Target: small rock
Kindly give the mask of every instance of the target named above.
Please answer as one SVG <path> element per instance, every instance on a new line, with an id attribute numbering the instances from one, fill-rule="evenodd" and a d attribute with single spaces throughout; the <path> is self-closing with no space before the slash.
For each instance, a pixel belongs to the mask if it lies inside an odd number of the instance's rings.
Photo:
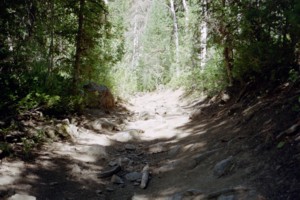
<path id="1" fill-rule="evenodd" d="M 139 186 L 141 184 L 138 182 L 134 182 L 133 185 L 135 186 Z"/>
<path id="2" fill-rule="evenodd" d="M 222 195 L 218 197 L 217 200 L 235 200 L 235 196 L 233 195 Z"/>
<path id="3" fill-rule="evenodd" d="M 146 120 L 150 119 L 150 114 L 148 112 L 144 111 L 140 113 L 139 114 L 139 119 L 142 120 Z"/>
<path id="4" fill-rule="evenodd" d="M 197 154 L 199 155 L 194 156 L 194 161 L 195 159 L 196 164 L 198 164 L 207 158 L 212 155 L 220 149 L 215 149 L 213 150 L 207 151 L 203 153 Z"/>
<path id="5" fill-rule="evenodd" d="M 140 178 L 136 180 L 136 182 L 141 183 L 142 179 Z M 150 177 L 149 178 L 150 180 Z"/>
<path id="6" fill-rule="evenodd" d="M 52 182 L 48 184 L 51 186 L 59 185 L 58 184 L 58 182 Z"/>
<path id="7" fill-rule="evenodd" d="M 28 195 L 16 194 L 8 198 L 8 200 L 36 200 L 36 197 Z"/>
<path id="8" fill-rule="evenodd" d="M 225 93 L 223 93 L 221 99 L 222 101 L 227 102 L 231 99 L 230 98 L 229 94 Z"/>
<path id="9" fill-rule="evenodd" d="M 214 170 L 214 175 L 218 176 L 216 177 L 220 177 L 225 174 L 226 174 L 231 167 L 233 163 L 233 158 L 231 155 L 230 157 L 226 159 L 221 161 L 215 165 Z"/>
<path id="10" fill-rule="evenodd" d="M 65 129 L 68 134 L 72 137 L 78 137 L 79 135 L 78 131 L 78 127 L 73 124 L 70 124 L 66 126 Z"/>
<path id="11" fill-rule="evenodd" d="M 37 126 L 33 123 L 34 122 L 30 120 L 28 121 L 21 121 L 21 124 L 26 127 L 35 127 Z"/>
<path id="12" fill-rule="evenodd" d="M 149 148 L 149 152 L 153 154 L 155 153 L 159 153 L 164 152 L 167 150 L 166 147 L 164 147 L 162 143 L 156 143 L 158 144 L 151 145 Z"/>
<path id="13" fill-rule="evenodd" d="M 97 120 L 87 125 L 88 128 L 91 128 L 97 131 L 101 131 L 102 129 L 102 125 L 100 121 Z"/>
<path id="14" fill-rule="evenodd" d="M 45 127 L 44 131 L 45 129 L 45 134 L 50 138 L 56 140 L 57 138 L 55 133 L 55 129 L 52 127 L 49 126 Z"/>
<path id="15" fill-rule="evenodd" d="M 133 161 L 126 157 L 120 157 L 120 159 L 119 157 L 117 161 L 118 165 L 123 166 L 124 166 L 124 167 L 129 165 L 129 164 Z"/>
<path id="16" fill-rule="evenodd" d="M 195 189 L 191 189 L 189 190 L 188 190 L 184 192 L 174 194 L 171 198 L 171 200 L 177 200 L 194 199 L 204 199 L 204 195 L 202 191 L 200 190 Z"/>
<path id="17" fill-rule="evenodd" d="M 112 136 L 111 139 L 119 142 L 127 142 L 134 139 L 134 138 L 129 132 L 125 131 L 123 132 L 119 132 Z"/>
<path id="18" fill-rule="evenodd" d="M 138 172 L 132 172 L 127 174 L 126 173 L 125 178 L 130 181 L 135 181 L 142 178 L 142 173 Z"/>
<path id="19" fill-rule="evenodd" d="M 136 146 L 132 144 L 126 144 L 125 147 L 126 150 L 132 150 L 132 151 L 136 149 Z"/>
<path id="20" fill-rule="evenodd" d="M 113 167 L 117 165 L 118 165 L 118 161 L 110 161 L 109 164 L 109 166 Z"/>
<path id="21" fill-rule="evenodd" d="M 132 140 L 140 140 L 140 138 L 141 134 L 145 131 L 138 129 L 131 129 L 129 130 L 124 131 L 120 132 L 119 132 L 110 137 L 110 139 L 120 142 L 128 142 Z"/>
<path id="22" fill-rule="evenodd" d="M 180 147 L 181 146 L 177 145 L 173 147 L 169 150 L 168 154 L 170 157 L 174 157 L 175 156 L 179 153 L 180 149 Z"/>
<path id="23" fill-rule="evenodd" d="M 113 175 L 111 179 L 111 182 L 115 184 L 124 184 L 124 182 L 119 176 L 115 175 Z"/>
<path id="24" fill-rule="evenodd" d="M 77 123 L 77 119 L 75 118 L 71 118 L 71 123 L 76 125 Z"/>
<path id="25" fill-rule="evenodd" d="M 109 187 L 108 188 L 107 186 L 106 191 L 111 192 L 115 191 L 114 190 L 113 188 Z"/>
<path id="26" fill-rule="evenodd" d="M 77 174 L 81 173 L 81 168 L 76 164 L 73 165 L 71 170 L 72 174 Z"/>
<path id="27" fill-rule="evenodd" d="M 159 174 L 162 173 L 173 170 L 174 169 L 180 164 L 180 161 L 173 161 L 169 162 L 165 164 L 160 167 L 155 169 L 155 172 Z"/>
<path id="28" fill-rule="evenodd" d="M 170 200 L 183 200 L 184 196 L 183 198 L 183 194 L 179 193 L 177 193 L 171 197 Z"/>
<path id="29" fill-rule="evenodd" d="M 189 115 L 189 119 L 190 119 L 194 120 L 199 118 L 199 117 L 203 114 L 205 113 L 201 110 L 203 109 L 199 109 L 194 111 Z"/>
<path id="30" fill-rule="evenodd" d="M 67 119 L 62 120 L 61 122 L 66 125 L 69 125 L 70 123 L 69 119 L 65 118 Z"/>
<path id="31" fill-rule="evenodd" d="M 298 134 L 295 139 L 296 142 L 299 142 L 300 140 L 300 135 Z"/>
<path id="32" fill-rule="evenodd" d="M 96 190 L 96 194 L 100 195 L 101 194 L 104 192 L 101 190 Z"/>
<path id="33" fill-rule="evenodd" d="M 194 189 L 190 189 L 184 192 L 186 193 L 183 194 L 188 195 L 190 195 L 188 196 L 203 194 L 203 191 L 202 190 Z"/>
<path id="34" fill-rule="evenodd" d="M 117 128 L 117 125 L 111 122 L 106 119 L 103 119 L 101 123 L 101 127 L 104 129 L 111 131 L 115 129 L 116 126 Z"/>

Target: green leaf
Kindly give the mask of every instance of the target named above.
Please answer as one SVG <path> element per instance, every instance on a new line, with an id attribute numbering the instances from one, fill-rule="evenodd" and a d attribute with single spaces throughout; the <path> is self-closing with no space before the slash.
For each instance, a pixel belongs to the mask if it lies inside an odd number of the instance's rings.
<path id="1" fill-rule="evenodd" d="M 277 148 L 280 149 L 284 146 L 286 142 L 282 141 L 277 144 Z"/>

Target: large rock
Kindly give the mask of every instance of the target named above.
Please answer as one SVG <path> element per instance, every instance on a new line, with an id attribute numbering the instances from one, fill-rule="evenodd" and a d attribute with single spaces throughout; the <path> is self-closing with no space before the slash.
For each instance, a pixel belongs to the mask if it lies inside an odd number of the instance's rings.
<path id="1" fill-rule="evenodd" d="M 98 108 L 103 109 L 101 108 L 107 109 L 111 109 L 115 107 L 115 101 L 113 96 L 111 92 L 107 87 L 103 85 L 99 85 L 93 82 L 91 82 L 83 86 L 85 93 L 87 107 L 94 108 Z"/>

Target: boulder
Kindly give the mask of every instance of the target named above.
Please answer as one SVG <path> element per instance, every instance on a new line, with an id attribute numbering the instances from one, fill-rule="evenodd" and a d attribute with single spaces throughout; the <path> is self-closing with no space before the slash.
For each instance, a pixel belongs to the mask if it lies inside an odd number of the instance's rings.
<path id="1" fill-rule="evenodd" d="M 94 108 L 107 109 L 111 109 L 115 107 L 115 101 L 113 96 L 111 92 L 107 87 L 103 85 L 99 85 L 93 82 L 91 82 L 87 84 L 83 86 L 83 87 L 85 94 L 86 103 L 87 107 Z"/>

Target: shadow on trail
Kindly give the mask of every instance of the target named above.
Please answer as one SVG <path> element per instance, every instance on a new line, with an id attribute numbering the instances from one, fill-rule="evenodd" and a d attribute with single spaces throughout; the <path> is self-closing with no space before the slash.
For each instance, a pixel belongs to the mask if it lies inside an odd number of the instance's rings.
<path id="1" fill-rule="evenodd" d="M 24 179 L 20 180 L 19 184 L 25 184 L 31 185 L 30 194 L 35 196 L 39 199 L 95 199 L 96 191 L 102 184 L 91 179 L 87 180 L 84 178 L 80 179 L 78 177 L 80 173 L 78 170 L 77 174 L 72 168 L 72 164 L 70 159 L 64 158 L 52 158 L 48 163 L 49 166 L 41 166 L 37 164 L 31 167 L 28 167 L 26 171 L 23 174 Z"/>
<path id="2" fill-rule="evenodd" d="M 240 184 L 252 187 L 261 194 L 269 199 L 279 200 L 288 199 L 299 199 L 300 195 L 295 188 L 299 188 L 300 184 L 299 162 L 295 160 L 300 150 L 292 135 L 286 138 L 278 139 L 277 135 L 292 126 L 299 121 L 299 113 L 295 112 L 293 108 L 294 103 L 291 100 L 287 101 L 289 97 L 279 93 L 252 101 L 249 105 L 246 100 L 239 105 L 234 104 L 235 99 L 224 105 L 216 104 L 203 109 L 198 107 L 193 108 L 201 110 L 198 115 L 182 126 L 178 127 L 178 130 L 190 133 L 190 136 L 182 139 L 181 142 L 186 143 L 193 141 L 206 141 L 208 150 L 222 149 L 210 157 L 215 163 L 232 155 L 235 163 L 229 174 L 216 180 L 216 188 L 218 188 L 218 182 L 222 182 L 222 179 L 227 179 L 228 185 Z M 205 161 L 199 164 L 205 165 Z M 278 146 L 282 143 L 285 146 Z"/>
<path id="3" fill-rule="evenodd" d="M 38 152 L 34 162 L 25 164 L 23 171 L 14 184 L 19 187 L 14 190 L 35 196 L 39 199 L 83 199 L 126 200 L 179 199 L 179 197 L 198 198 L 217 200 L 223 193 L 217 194 L 221 191 L 227 191 L 226 195 L 233 195 L 237 198 L 240 193 L 230 189 L 240 186 L 258 191 L 256 192 L 271 199 L 299 199 L 299 192 L 294 188 L 299 188 L 299 170 L 294 158 L 295 152 L 289 147 L 278 149 L 272 140 L 266 141 L 268 131 L 275 132 L 282 129 L 284 121 L 292 121 L 296 114 L 290 115 L 289 109 L 279 112 L 278 106 L 261 109 L 257 109 L 254 116 L 248 117 L 243 114 L 245 108 L 241 108 L 231 114 L 231 104 L 224 106 L 212 106 L 197 116 L 185 122 L 173 121 L 172 117 L 176 118 L 177 114 L 168 111 L 164 119 L 173 125 L 173 129 L 160 130 L 160 123 L 153 131 L 176 131 L 175 135 L 168 138 L 145 140 L 130 139 L 124 143 L 113 140 L 108 145 L 97 145 L 97 140 L 89 144 L 61 144 L 59 151 L 42 151 Z M 146 163 L 150 165 L 150 180 L 146 189 L 141 189 L 137 181 L 130 181 L 125 178 L 129 172 L 141 172 Z M 99 178 L 100 173 L 111 168 L 112 163 L 117 163 L 121 165 L 121 170 L 115 173 L 121 178 L 124 183 L 115 184 L 111 181 L 111 177 Z M 223 176 L 215 176 L 214 171 L 215 164 L 231 156 L 233 157 L 233 164 Z M 125 109 L 118 113 L 113 113 L 109 116 L 115 115 L 110 119 L 120 118 L 124 121 L 135 116 Z M 104 114 L 96 115 L 91 111 L 91 118 L 95 119 L 108 116 Z M 274 116 L 274 122 L 268 124 L 269 119 Z M 113 131 L 109 137 L 118 133 L 123 131 Z M 102 136 L 106 133 L 99 132 L 95 135 Z M 128 144 L 133 145 L 129 149 Z M 197 192 L 186 192 L 192 190 Z M 273 127 L 273 123 L 278 125 Z"/>

